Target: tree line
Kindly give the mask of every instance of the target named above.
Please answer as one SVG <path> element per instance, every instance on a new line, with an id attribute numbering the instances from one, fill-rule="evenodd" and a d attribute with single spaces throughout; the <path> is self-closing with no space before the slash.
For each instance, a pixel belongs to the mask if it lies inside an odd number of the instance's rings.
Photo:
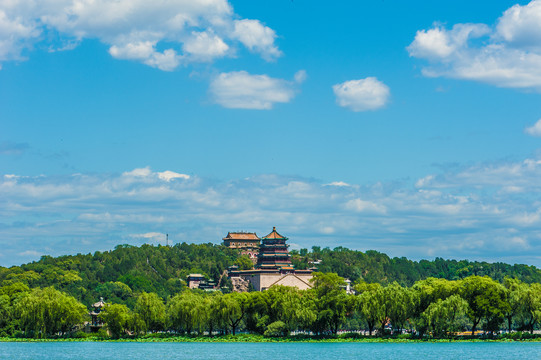
<path id="1" fill-rule="evenodd" d="M 318 335 L 335 335 L 340 331 L 365 331 L 368 336 L 379 336 L 406 331 L 417 337 L 450 337 L 461 331 L 468 331 L 474 334 L 479 329 L 493 334 L 502 329 L 532 331 L 538 326 L 541 316 L 541 284 L 527 284 L 517 279 L 507 278 L 501 283 L 486 276 L 472 276 L 458 280 L 431 278 L 418 281 L 408 287 L 395 282 L 385 285 L 360 281 L 354 286 L 355 294 L 346 294 L 344 279 L 336 274 L 315 272 L 311 289 L 301 290 L 291 287 L 277 286 L 262 292 L 235 293 L 207 292 L 186 289 L 165 299 L 156 293 L 140 292 L 133 295 L 133 307 L 109 301 L 99 316 L 113 337 L 160 332 L 183 335 L 200 335 L 233 334 L 242 331 L 269 336 L 286 336 L 296 331 Z M 0 287 L 0 336 L 50 337 L 74 333 L 88 318 L 88 309 L 73 297 L 52 287 L 30 289 L 25 283 L 14 283 Z"/>
<path id="2" fill-rule="evenodd" d="M 102 296 L 114 303 L 123 304 L 133 309 L 135 305 L 136 295 L 143 292 L 156 294 L 165 300 L 184 290 L 186 276 L 191 273 L 201 273 L 218 284 L 228 266 L 237 265 L 242 269 L 250 268 L 252 263 L 237 250 L 214 244 L 192 244 L 182 243 L 171 246 L 155 246 L 146 244 L 141 246 L 121 245 L 110 251 L 54 257 L 44 256 L 38 261 L 8 268 L 0 267 L 0 287 L 19 282 L 31 288 L 53 287 L 70 295 L 87 307 Z M 414 261 L 403 258 L 391 258 L 385 254 L 370 250 L 365 252 L 339 247 L 332 249 L 315 246 L 310 249 L 291 250 L 293 264 L 300 270 L 316 266 L 320 272 L 335 273 L 354 282 L 380 283 L 383 287 L 395 282 L 402 286 L 410 287 L 417 281 L 431 277 L 453 280 L 460 280 L 473 275 L 488 276 L 502 284 L 506 277 L 516 278 L 525 283 L 541 283 L 541 270 L 533 266 L 450 260 L 441 259 Z M 231 286 L 222 280 L 221 285 Z"/>

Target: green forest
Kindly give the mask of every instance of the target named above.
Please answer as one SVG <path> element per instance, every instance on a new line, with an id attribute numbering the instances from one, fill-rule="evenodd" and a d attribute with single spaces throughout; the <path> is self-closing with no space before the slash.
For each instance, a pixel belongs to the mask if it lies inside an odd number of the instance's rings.
<path id="1" fill-rule="evenodd" d="M 234 334 L 240 331 L 269 336 L 285 336 L 293 332 L 310 333 L 316 335 L 335 335 L 340 331 L 365 332 L 367 336 L 408 333 L 410 337 L 448 337 L 462 331 L 494 333 L 501 329 L 531 331 L 538 326 L 541 315 L 541 271 L 532 266 L 436 259 L 432 261 L 413 261 L 403 258 L 391 258 L 375 251 L 354 251 L 340 247 L 333 249 L 315 247 L 291 252 L 293 262 L 297 268 L 319 268 L 312 281 L 313 289 L 301 291 L 294 288 L 276 287 L 263 292 L 230 293 L 231 284 L 223 273 L 231 264 L 247 269 L 252 263 L 236 251 L 220 245 L 182 243 L 170 247 L 145 245 L 139 247 L 120 245 L 111 251 L 56 257 L 44 256 L 38 261 L 8 268 L 0 268 L 0 336 L 21 337 L 46 337 L 73 336 L 81 324 L 89 320 L 90 305 L 103 296 L 107 304 L 100 316 L 112 337 L 135 336 L 151 332 L 187 335 L 204 334 Z M 222 291 L 207 292 L 187 289 L 185 279 L 189 273 L 202 273 L 220 285 Z M 355 295 L 345 293 L 344 278 L 351 279 L 356 291 Z"/>

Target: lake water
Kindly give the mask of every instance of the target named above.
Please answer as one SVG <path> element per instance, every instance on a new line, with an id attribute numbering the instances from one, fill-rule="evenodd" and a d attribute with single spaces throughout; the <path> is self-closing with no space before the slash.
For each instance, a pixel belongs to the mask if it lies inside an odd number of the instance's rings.
<path id="1" fill-rule="evenodd" d="M 234 359 L 245 360 L 252 359 L 277 360 L 308 359 L 312 360 L 353 359 L 425 359 L 541 359 L 541 343 L 122 343 L 76 342 L 26 343 L 0 343 L 0 359 L 88 359 L 97 360 L 120 359 Z"/>

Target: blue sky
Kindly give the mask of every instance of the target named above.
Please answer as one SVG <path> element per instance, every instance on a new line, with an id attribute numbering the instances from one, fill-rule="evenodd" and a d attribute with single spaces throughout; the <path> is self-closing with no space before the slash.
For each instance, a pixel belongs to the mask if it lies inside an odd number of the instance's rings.
<path id="1" fill-rule="evenodd" d="M 166 232 L 172 242 L 218 242 L 228 231 L 247 230 L 263 235 L 274 226 L 290 238 L 292 247 L 341 246 L 362 250 L 372 249 L 414 259 L 437 257 L 541 265 L 541 184 L 541 1 L 468 2 L 464 1 L 342 1 L 332 4 L 322 1 L 128 0 L 106 1 L 44 0 L 0 2 L 0 265 L 7 266 L 35 260 L 44 254 L 58 255 L 111 249 L 118 244 L 164 243 Z"/>

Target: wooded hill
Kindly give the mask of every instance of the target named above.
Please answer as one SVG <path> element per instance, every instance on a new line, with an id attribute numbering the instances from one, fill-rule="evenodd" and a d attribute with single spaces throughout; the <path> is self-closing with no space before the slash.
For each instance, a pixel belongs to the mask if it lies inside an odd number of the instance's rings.
<path id="1" fill-rule="evenodd" d="M 164 299 L 178 293 L 183 289 L 187 275 L 191 273 L 202 273 L 218 283 L 222 274 L 230 266 L 234 264 L 247 269 L 251 264 L 248 258 L 240 256 L 239 252 L 220 245 L 210 244 L 190 244 L 182 243 L 170 247 L 145 245 L 139 247 L 128 245 L 119 245 L 114 250 L 85 255 L 81 254 L 56 257 L 44 256 L 38 261 L 8 268 L 0 267 L 0 287 L 19 282 L 26 284 L 31 288 L 52 286 L 73 296 L 87 306 L 103 297 L 112 303 L 127 304 L 131 309 L 135 304 L 135 294 L 141 292 L 155 293 Z M 297 268 L 302 269 L 314 266 L 314 262 L 318 263 L 318 270 L 325 273 L 332 272 L 356 282 L 362 280 L 368 283 L 378 283 L 386 285 L 396 281 L 403 286 L 412 286 L 416 281 L 432 277 L 453 280 L 462 279 L 472 275 L 482 276 L 487 275 L 497 281 L 502 282 L 506 276 L 518 279 L 526 283 L 541 283 L 541 270 L 533 266 L 508 264 L 449 260 L 442 259 L 414 261 L 403 258 L 391 258 L 384 254 L 372 250 L 364 252 L 351 250 L 341 247 L 334 249 L 314 247 L 310 250 L 291 251 L 293 262 Z"/>

